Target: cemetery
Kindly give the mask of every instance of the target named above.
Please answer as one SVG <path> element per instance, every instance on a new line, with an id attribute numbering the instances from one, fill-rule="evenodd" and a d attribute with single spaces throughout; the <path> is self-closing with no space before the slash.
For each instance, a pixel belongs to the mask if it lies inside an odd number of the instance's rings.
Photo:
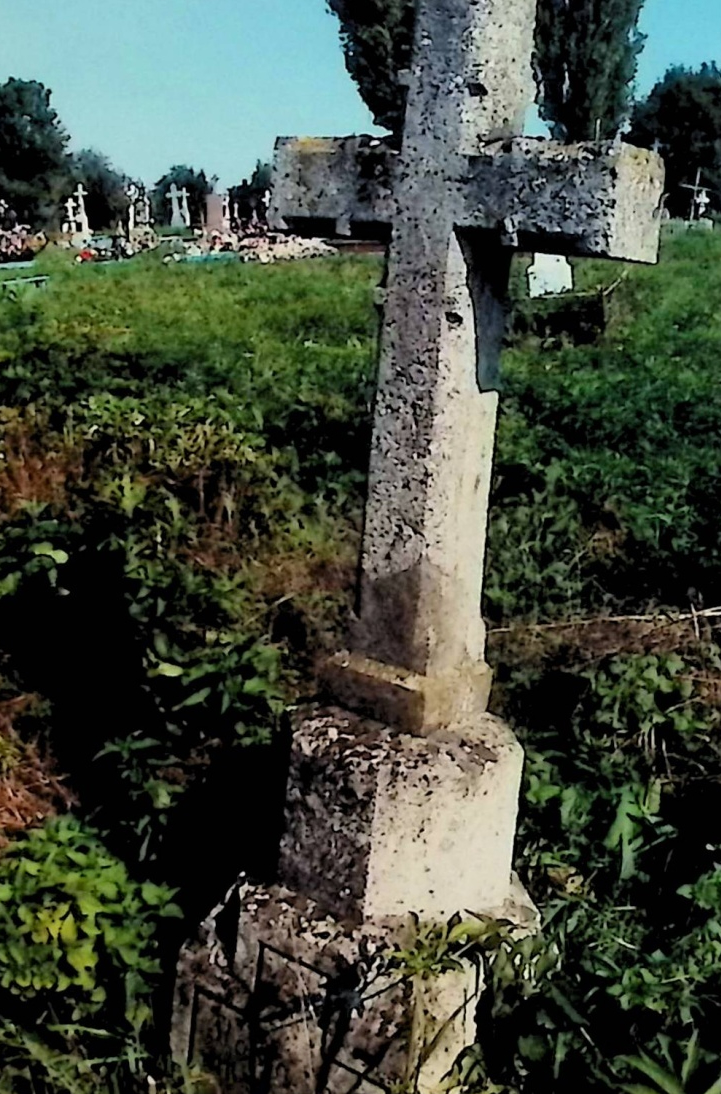
<path id="1" fill-rule="evenodd" d="M 277 136 L 271 178 L 226 189 L 202 173 L 175 167 L 155 185 L 123 177 L 101 219 L 91 175 L 55 182 L 43 227 L 0 196 L 0 1094 L 621 1094 L 718 1094 L 721 1089 L 721 748 L 721 394 L 714 369 L 721 350 L 721 241 L 712 169 L 678 170 L 646 118 L 609 135 L 595 119 L 591 139 L 528 135 L 538 17 L 537 0 L 418 0 L 399 121 L 382 136 Z"/>

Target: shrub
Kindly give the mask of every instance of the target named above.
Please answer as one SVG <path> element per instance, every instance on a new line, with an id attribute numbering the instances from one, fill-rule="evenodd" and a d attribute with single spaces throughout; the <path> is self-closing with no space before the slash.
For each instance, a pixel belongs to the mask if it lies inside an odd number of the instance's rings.
<path id="1" fill-rule="evenodd" d="M 181 914 L 172 901 L 172 892 L 163 886 L 133 882 L 124 864 L 107 852 L 94 833 L 69 816 L 49 820 L 41 827 L 27 832 L 7 849 L 0 859 L 0 985 L 25 1002 L 34 1000 L 41 1013 L 51 1014 L 56 1022 L 75 1023 L 103 1012 L 103 1022 L 126 1022 L 137 1031 L 150 1019 L 149 997 L 160 975 L 156 936 L 161 918 Z"/>

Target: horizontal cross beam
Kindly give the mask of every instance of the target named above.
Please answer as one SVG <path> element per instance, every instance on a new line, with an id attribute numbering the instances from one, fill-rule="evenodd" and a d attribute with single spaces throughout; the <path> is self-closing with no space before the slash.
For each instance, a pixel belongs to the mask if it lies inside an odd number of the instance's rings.
<path id="1" fill-rule="evenodd" d="M 617 142 L 585 143 L 567 146 L 543 139 L 519 137 L 487 142 L 477 155 L 454 157 L 444 187 L 450 218 L 457 228 L 495 231 L 503 245 L 526 251 L 651 262 L 657 257 L 660 208 L 664 182 L 663 163 L 656 154 Z M 368 137 L 300 139 L 280 138 L 276 147 L 271 224 L 279 229 L 286 226 L 300 234 L 367 234 L 375 226 L 384 237 L 397 218 L 396 204 L 402 160 L 385 142 Z"/>

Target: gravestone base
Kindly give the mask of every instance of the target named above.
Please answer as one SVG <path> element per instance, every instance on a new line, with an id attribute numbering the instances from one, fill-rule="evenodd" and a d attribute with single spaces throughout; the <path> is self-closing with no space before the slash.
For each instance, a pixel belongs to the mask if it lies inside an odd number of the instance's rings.
<path id="1" fill-rule="evenodd" d="M 180 1061 L 199 1061 L 218 1074 L 225 1094 L 321 1094 L 346 1094 L 394 1088 L 428 1094 L 439 1092 L 460 1051 L 475 1041 L 475 1011 L 482 985 L 474 964 L 425 979 L 404 974 L 403 962 L 391 960 L 391 953 L 413 948 L 419 924 L 442 925 L 457 917 L 487 916 L 534 930 L 536 911 L 510 872 L 523 753 L 507 725 L 489 714 L 422 737 L 403 734 L 339 708 L 313 708 L 298 714 L 291 743 L 284 832 L 280 848 L 277 885 L 257 887 L 242 880 L 203 925 L 198 940 L 184 948 L 178 971 L 173 1040 L 173 1053 Z"/>
<path id="2" fill-rule="evenodd" d="M 183 953 L 176 1000 L 173 1050 L 176 1058 L 199 1061 L 218 1073 L 225 1094 L 316 1094 L 319 1090 L 331 1094 L 372 1094 L 391 1088 L 438 1094 L 458 1055 L 475 1040 L 475 1013 L 482 985 L 478 968 L 472 964 L 425 979 L 404 975 L 402 969 L 389 967 L 388 954 L 412 946 L 416 926 L 410 918 L 371 922 L 354 927 L 323 915 L 311 901 L 278 887 L 244 886 L 241 891 L 242 911 L 234 959 L 211 971 L 208 964 L 210 931 L 204 944 Z"/>
<path id="3" fill-rule="evenodd" d="M 81 250 L 92 244 L 92 233 L 88 231 L 86 232 L 74 232 L 70 234 L 68 238 L 70 243 L 71 248 Z"/>

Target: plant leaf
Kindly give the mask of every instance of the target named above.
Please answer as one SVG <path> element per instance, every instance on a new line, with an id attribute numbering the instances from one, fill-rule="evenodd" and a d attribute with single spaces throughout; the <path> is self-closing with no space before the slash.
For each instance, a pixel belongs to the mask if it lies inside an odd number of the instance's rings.
<path id="1" fill-rule="evenodd" d="M 666 1094 L 684 1094 L 683 1088 L 675 1077 L 667 1072 L 648 1056 L 641 1054 L 640 1056 L 628 1057 L 622 1057 L 624 1061 L 651 1079 Z"/>

